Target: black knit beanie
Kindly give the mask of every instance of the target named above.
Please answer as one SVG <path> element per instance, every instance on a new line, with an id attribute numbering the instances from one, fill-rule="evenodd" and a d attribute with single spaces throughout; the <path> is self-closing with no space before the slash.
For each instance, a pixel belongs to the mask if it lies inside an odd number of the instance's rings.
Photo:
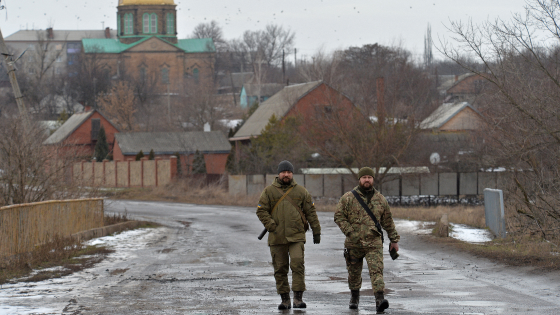
<path id="1" fill-rule="evenodd" d="M 294 168 L 292 164 L 289 161 L 285 160 L 281 162 L 280 162 L 278 166 L 278 171 L 277 173 L 279 174 L 284 171 L 289 171 L 293 173 L 294 172 Z"/>

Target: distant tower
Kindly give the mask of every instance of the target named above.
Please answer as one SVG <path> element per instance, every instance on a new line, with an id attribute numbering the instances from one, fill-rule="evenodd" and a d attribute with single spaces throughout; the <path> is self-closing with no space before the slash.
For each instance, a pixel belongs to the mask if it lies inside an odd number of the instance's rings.
<path id="1" fill-rule="evenodd" d="M 431 32 L 431 26 L 428 22 L 427 31 L 424 40 L 424 64 L 425 68 L 429 70 L 430 69 L 432 68 L 433 60 L 432 45 L 433 47 Z"/>
<path id="2" fill-rule="evenodd" d="M 119 0 L 117 10 L 117 31 L 119 40 L 123 43 L 129 44 L 151 36 L 157 36 L 173 44 L 177 44 L 176 19 L 176 6 L 173 0 Z"/>

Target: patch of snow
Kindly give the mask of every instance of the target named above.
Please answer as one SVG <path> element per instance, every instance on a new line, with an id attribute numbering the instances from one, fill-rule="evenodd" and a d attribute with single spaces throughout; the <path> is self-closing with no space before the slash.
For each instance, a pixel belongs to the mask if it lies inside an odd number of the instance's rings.
<path id="1" fill-rule="evenodd" d="M 493 237 L 492 233 L 485 229 L 474 228 L 463 224 L 458 224 L 450 223 L 451 230 L 450 236 L 456 239 L 470 243 L 482 243 L 492 241 Z"/>

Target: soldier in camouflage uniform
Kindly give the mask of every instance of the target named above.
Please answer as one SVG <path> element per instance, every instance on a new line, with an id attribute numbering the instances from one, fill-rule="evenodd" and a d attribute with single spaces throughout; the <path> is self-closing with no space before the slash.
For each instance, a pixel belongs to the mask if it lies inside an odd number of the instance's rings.
<path id="1" fill-rule="evenodd" d="M 277 293 L 281 295 L 282 302 L 277 309 L 290 309 L 290 286 L 288 280 L 289 267 L 292 271 L 292 288 L 294 292 L 293 308 L 306 308 L 306 304 L 302 300 L 303 291 L 307 290 L 305 286 L 304 248 L 306 227 L 303 221 L 308 222 L 313 231 L 313 238 L 314 244 L 320 244 L 320 225 L 311 196 L 307 190 L 293 180 L 293 165 L 287 161 L 282 161 L 278 167 L 278 176 L 271 185 L 266 187 L 260 197 L 258 207 L 256 212 L 259 219 L 269 233 L 268 239 L 274 270 L 274 276 L 276 281 Z M 284 199 L 280 200 L 289 189 L 291 190 Z"/>
<path id="2" fill-rule="evenodd" d="M 376 309 L 380 314 L 389 306 L 388 301 L 384 299 L 383 262 L 383 253 L 382 234 L 378 230 L 373 220 L 358 201 L 352 192 L 347 192 L 340 199 L 334 217 L 335 222 L 346 236 L 345 244 L 345 255 L 348 273 L 348 282 L 351 292 L 350 309 L 357 309 L 359 302 L 359 291 L 363 282 L 361 276 L 364 257 L 368 265 L 369 274 L 376 300 Z M 367 205 L 382 227 L 386 230 L 391 243 L 389 248 L 398 251 L 398 242 L 400 238 L 395 228 L 390 208 L 384 196 L 374 189 L 373 185 L 374 177 L 374 170 L 368 167 L 364 167 L 359 170 L 359 185 L 354 189 Z"/>

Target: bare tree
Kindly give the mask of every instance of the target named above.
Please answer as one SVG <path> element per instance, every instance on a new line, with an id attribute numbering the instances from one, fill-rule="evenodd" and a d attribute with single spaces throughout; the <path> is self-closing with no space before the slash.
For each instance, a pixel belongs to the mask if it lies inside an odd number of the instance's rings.
<path id="1" fill-rule="evenodd" d="M 69 181 L 71 164 L 75 156 L 73 152 L 58 146 L 43 147 L 43 142 L 46 137 L 44 130 L 33 123 L 25 128 L 22 119 L 10 119 L 0 118 L 2 126 L 0 130 L 0 204 L 4 205 L 25 203 L 57 199 L 70 199 L 84 196 L 84 191 L 79 184 L 71 185 Z"/>
<path id="2" fill-rule="evenodd" d="M 129 131 L 134 131 L 138 129 L 135 119 L 136 108 L 134 92 L 128 83 L 124 81 L 120 81 L 116 85 L 112 87 L 108 94 L 98 97 L 98 104 L 105 114 L 118 126 L 120 131 L 124 132 Z"/>
<path id="3" fill-rule="evenodd" d="M 195 27 L 191 36 L 193 38 L 211 38 L 214 43 L 216 47 L 217 51 L 222 51 L 226 46 L 226 42 L 223 36 L 223 30 L 214 19 L 210 22 L 206 23 L 201 23 L 196 26 Z"/>
<path id="4" fill-rule="evenodd" d="M 469 71 L 479 74 L 487 80 L 488 84 L 485 101 L 481 102 L 481 109 L 488 119 L 487 139 L 492 145 L 489 156 L 494 165 L 505 166 L 512 171 L 512 179 L 507 200 L 511 201 L 508 209 L 510 229 L 516 231 L 538 233 L 545 239 L 560 243 L 560 183 L 558 179 L 560 172 L 560 143 L 558 105 L 560 94 L 560 48 L 557 43 L 560 38 L 560 2 L 556 0 L 532 0 L 527 2 L 524 14 L 515 14 L 510 21 L 498 20 L 477 25 L 472 23 L 452 22 L 450 28 L 454 34 L 454 43 L 442 42 L 440 48 L 446 55 Z M 463 62 L 460 57 L 462 51 L 467 51 L 484 65 L 484 72 Z"/>

